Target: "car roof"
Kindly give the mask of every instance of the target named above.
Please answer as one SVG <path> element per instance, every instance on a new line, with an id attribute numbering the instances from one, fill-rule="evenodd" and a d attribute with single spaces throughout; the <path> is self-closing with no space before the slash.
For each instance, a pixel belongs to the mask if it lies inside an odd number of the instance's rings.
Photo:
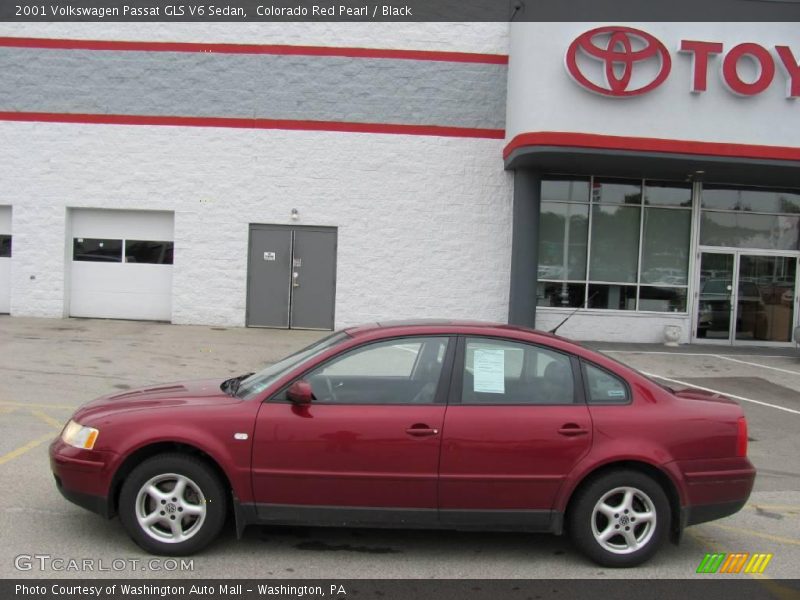
<path id="1" fill-rule="evenodd" d="M 554 340 L 580 346 L 577 342 L 560 337 L 551 333 L 525 327 L 503 323 L 473 320 L 437 319 L 415 319 L 413 320 L 393 320 L 370 323 L 353 326 L 345 329 L 346 333 L 353 337 L 381 334 L 391 335 L 445 333 L 451 334 L 466 333 L 471 334 L 494 335 L 515 337 L 514 333 Z"/>

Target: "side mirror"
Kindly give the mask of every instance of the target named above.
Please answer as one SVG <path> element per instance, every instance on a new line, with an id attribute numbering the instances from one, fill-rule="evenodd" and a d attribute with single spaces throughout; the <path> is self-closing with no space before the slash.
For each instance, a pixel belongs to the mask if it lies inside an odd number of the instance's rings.
<path id="1" fill-rule="evenodd" d="M 287 396 L 290 401 L 298 405 L 307 405 L 311 403 L 314 398 L 312 388 L 309 382 L 302 380 L 297 380 L 287 389 Z"/>

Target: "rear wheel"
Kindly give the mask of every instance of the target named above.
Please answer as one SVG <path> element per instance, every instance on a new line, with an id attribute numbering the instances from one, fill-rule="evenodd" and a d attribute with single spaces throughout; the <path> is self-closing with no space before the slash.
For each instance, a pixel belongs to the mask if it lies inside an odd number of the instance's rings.
<path id="1" fill-rule="evenodd" d="M 568 527 L 573 541 L 582 552 L 597 563 L 609 567 L 631 567 L 641 564 L 651 558 L 665 540 L 670 527 L 670 509 L 667 496 L 658 482 L 638 471 L 620 470 L 602 475 L 579 490 L 568 516 Z"/>
<path id="2" fill-rule="evenodd" d="M 143 462 L 134 469 L 125 481 L 120 493 L 119 514 L 124 527 L 132 539 L 141 547 L 151 553 L 166 555 L 185 555 L 197 552 L 213 540 L 219 533 L 224 524 L 226 512 L 226 492 L 215 472 L 204 462 L 192 456 L 180 454 L 166 454 L 153 457 Z"/>

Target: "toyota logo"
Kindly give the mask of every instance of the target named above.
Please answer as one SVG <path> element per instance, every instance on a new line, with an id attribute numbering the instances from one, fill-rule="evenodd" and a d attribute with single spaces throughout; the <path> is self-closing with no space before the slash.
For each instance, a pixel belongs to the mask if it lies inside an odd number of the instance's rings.
<path id="1" fill-rule="evenodd" d="M 665 46 L 651 34 L 634 28 L 615 26 L 606 26 L 593 29 L 578 36 L 569 47 L 566 54 L 566 67 L 572 78 L 583 87 L 598 94 L 615 97 L 627 97 L 640 95 L 650 91 L 659 86 L 668 77 L 671 67 L 671 58 Z M 641 77 L 634 78 L 634 65 L 643 72 Z M 579 54 L 594 60 L 580 60 Z M 597 68 L 592 70 L 592 63 L 596 63 Z M 638 87 L 629 88 L 632 84 Z M 585 74 L 584 69 L 591 72 Z M 591 80 L 587 75 L 594 76 Z"/>

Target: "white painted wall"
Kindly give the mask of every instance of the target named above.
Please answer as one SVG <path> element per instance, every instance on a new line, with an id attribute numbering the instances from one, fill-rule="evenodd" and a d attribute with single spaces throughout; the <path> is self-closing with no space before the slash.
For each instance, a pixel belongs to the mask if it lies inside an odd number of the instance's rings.
<path id="1" fill-rule="evenodd" d="M 628 313 L 616 311 L 581 311 L 573 316 L 557 331 L 558 335 L 576 340 L 639 343 L 665 343 L 664 328 L 668 325 L 678 325 L 681 329 L 680 343 L 689 343 L 691 335 L 691 316 L 684 314 Z M 573 311 L 548 308 L 537 308 L 536 315 L 537 329 L 548 331 L 565 319 Z"/>
<path id="2" fill-rule="evenodd" d="M 786 99 L 784 74 L 778 66 L 772 86 L 760 95 L 753 97 L 736 96 L 727 90 L 721 79 L 722 56 L 717 55 L 710 60 L 708 74 L 708 91 L 696 94 L 690 92 L 692 77 L 691 56 L 676 52 L 682 39 L 722 42 L 725 51 L 742 42 L 757 42 L 773 51 L 774 45 L 789 45 L 800 60 L 796 23 L 630 23 L 621 24 L 646 31 L 660 40 L 672 54 L 672 72 L 660 87 L 639 97 L 609 98 L 587 91 L 572 80 L 565 67 L 565 54 L 572 41 L 582 33 L 605 24 L 571 23 L 511 23 L 507 125 L 507 140 L 526 132 L 576 132 L 612 135 L 797 147 L 800 124 L 799 100 Z M 746 76 L 746 62 L 742 62 L 742 77 Z"/>
<path id="3" fill-rule="evenodd" d="M 418 136 L 199 128 L 12 123 L 0 122 L 0 160 L 4 166 L 0 196 L 13 205 L 15 234 L 12 315 L 64 317 L 66 208 L 174 210 L 175 262 L 173 269 L 172 322 L 243 326 L 246 300 L 247 231 L 249 222 L 338 226 L 336 327 L 389 318 L 442 317 L 506 320 L 510 262 L 512 175 L 502 170 L 502 141 Z M 292 222 L 291 209 L 297 208 L 301 219 Z"/>
<path id="4" fill-rule="evenodd" d="M 0 257 L 0 313 L 10 313 L 11 284 L 11 264 L 12 258 L 4 258 Z M 0 206 L 0 234 L 7 235 L 12 234 L 12 207 L 8 206 Z M 12 238 L 12 257 L 13 255 L 13 245 L 14 241 Z"/>
<path id="5" fill-rule="evenodd" d="M 172 279 L 173 265 L 70 261 L 69 302 L 68 315 L 79 317 L 114 318 L 144 320 L 172 320 Z M 73 238 L 100 238 L 166 241 L 173 241 L 173 216 L 172 212 L 83 209 L 70 209 L 71 233 L 69 240 Z"/>

